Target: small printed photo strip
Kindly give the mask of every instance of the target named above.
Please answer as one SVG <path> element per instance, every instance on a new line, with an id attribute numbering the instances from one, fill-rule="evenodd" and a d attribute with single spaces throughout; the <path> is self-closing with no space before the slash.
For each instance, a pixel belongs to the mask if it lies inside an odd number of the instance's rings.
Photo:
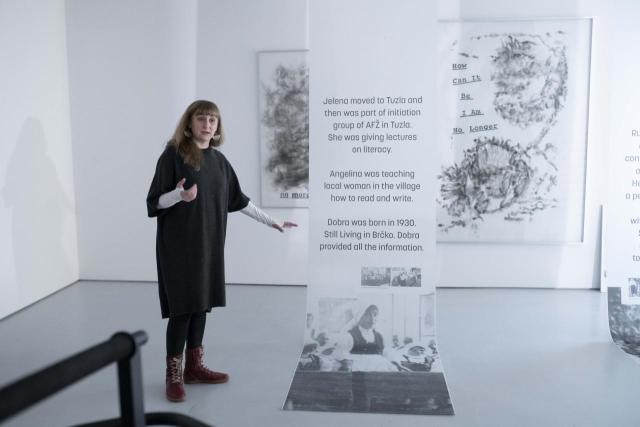
<path id="1" fill-rule="evenodd" d="M 391 268 L 387 267 L 361 267 L 361 287 L 389 287 L 391 282 Z"/>
<path id="2" fill-rule="evenodd" d="M 413 268 L 397 267 L 395 268 L 391 268 L 391 287 L 421 287 L 421 268 Z"/>

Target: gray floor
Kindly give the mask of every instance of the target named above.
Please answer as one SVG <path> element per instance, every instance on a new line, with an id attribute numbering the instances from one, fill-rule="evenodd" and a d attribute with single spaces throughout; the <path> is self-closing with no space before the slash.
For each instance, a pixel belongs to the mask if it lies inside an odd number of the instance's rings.
<path id="1" fill-rule="evenodd" d="M 146 411 L 180 411 L 217 426 L 368 426 L 617 426 L 639 426 L 638 397 L 640 390 L 640 367 L 613 344 L 608 334 L 606 296 L 596 291 L 504 289 L 439 289 L 437 293 L 437 318 L 440 353 L 457 415 L 446 417 L 280 411 L 301 349 L 305 309 L 305 287 L 228 286 L 228 308 L 214 310 L 208 321 L 205 342 L 208 364 L 232 375 L 229 384 L 187 386 L 187 402 L 172 405 L 164 399 L 164 322 L 160 320 L 155 283 L 80 282 L 0 322 L 0 385 L 105 339 L 118 330 L 147 330 L 150 340 L 143 348 Z M 62 426 L 117 416 L 116 368 L 110 366 L 8 421 L 7 426 Z"/>

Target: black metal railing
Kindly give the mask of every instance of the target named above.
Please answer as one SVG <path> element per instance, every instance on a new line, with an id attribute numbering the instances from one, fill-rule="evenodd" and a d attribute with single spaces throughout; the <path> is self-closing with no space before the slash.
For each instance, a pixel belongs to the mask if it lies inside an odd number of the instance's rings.
<path id="1" fill-rule="evenodd" d="M 123 332 L 116 333 L 110 339 L 85 350 L 14 382 L 0 389 L 0 422 L 5 420 L 87 376 L 117 361 L 121 417 L 84 424 L 75 427 L 139 427 L 149 425 L 172 425 L 180 427 L 209 427 L 211 426 L 183 414 L 163 412 L 145 414 L 144 407 L 140 346 L 146 343 L 148 338 L 144 331 L 138 331 L 131 334 Z"/>

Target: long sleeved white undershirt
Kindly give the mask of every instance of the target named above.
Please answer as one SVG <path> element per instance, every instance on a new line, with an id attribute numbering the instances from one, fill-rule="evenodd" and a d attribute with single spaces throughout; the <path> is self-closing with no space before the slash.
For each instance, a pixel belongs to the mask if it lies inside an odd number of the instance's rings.
<path id="1" fill-rule="evenodd" d="M 256 206 L 250 201 L 249 201 L 248 205 L 239 212 L 241 212 L 257 221 L 262 223 L 270 227 L 279 223 Z M 158 202 L 158 209 L 166 209 L 182 201 L 180 193 L 183 189 L 179 187 L 171 191 L 161 195 Z"/>

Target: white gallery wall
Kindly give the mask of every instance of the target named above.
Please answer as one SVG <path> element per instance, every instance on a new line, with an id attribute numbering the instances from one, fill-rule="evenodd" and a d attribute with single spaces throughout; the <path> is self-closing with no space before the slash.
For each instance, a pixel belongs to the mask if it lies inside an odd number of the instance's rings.
<path id="1" fill-rule="evenodd" d="M 295 50 L 307 48 L 307 0 L 172 0 L 109 1 L 101 0 L 32 1 L 0 0 L 2 99 L 0 121 L 5 134 L 0 159 L 1 222 L 0 249 L 2 295 L 0 317 L 78 279 L 155 281 L 155 221 L 146 217 L 145 197 L 156 161 L 186 105 L 195 98 L 210 98 L 221 106 L 228 139 L 222 149 L 237 170 L 245 193 L 260 204 L 260 179 L 257 52 L 263 50 Z M 624 31 L 614 31 L 621 18 L 640 14 L 640 5 L 631 0 L 621 0 L 613 5 L 595 0 L 512 0 L 456 1 L 438 0 L 438 19 L 491 19 L 563 17 L 593 17 L 593 30 L 589 132 L 586 185 L 584 243 L 566 245 L 438 244 L 439 286 L 476 286 L 597 287 L 599 282 L 599 205 L 605 200 L 607 154 L 617 113 L 610 93 L 622 93 L 630 82 L 620 79 L 610 60 L 614 52 L 626 49 Z M 308 212 L 304 209 L 269 209 L 273 217 L 299 222 L 300 228 L 282 235 L 237 213 L 231 216 L 227 241 L 227 282 L 306 284 Z M 367 19 L 366 10 L 353 19 Z"/>
<path id="2" fill-rule="evenodd" d="M 155 220 L 146 218 L 146 196 L 157 158 L 171 134 L 184 107 L 195 95 L 196 27 L 197 1 L 136 1 L 68 0 L 67 5 L 68 45 L 72 134 L 78 215 L 80 274 L 81 279 L 129 280 L 156 280 L 155 259 Z"/>
<path id="3" fill-rule="evenodd" d="M 0 319 L 78 280 L 78 262 L 71 138 L 69 115 L 65 5 L 64 0 L 46 1 L 11 1 L 1 0 L 0 5 L 0 126 L 3 135 L 0 145 Z"/>
<path id="4" fill-rule="evenodd" d="M 197 96 L 215 100 L 222 112 L 227 140 L 221 148 L 236 170 L 244 192 L 259 206 L 261 198 L 261 170 L 259 136 L 257 52 L 264 50 L 298 50 L 308 48 L 307 35 L 307 0 L 280 0 L 258 1 L 217 0 L 200 2 L 198 15 Z M 308 209 L 268 209 L 264 208 L 274 219 L 294 221 L 300 227 L 281 234 L 241 214 L 234 214 L 229 217 L 226 252 L 227 281 L 231 283 L 288 284 L 307 284 Z"/>
<path id="5" fill-rule="evenodd" d="M 637 5 L 629 0 L 620 5 L 627 13 L 617 16 L 615 22 L 609 29 L 612 39 L 621 48 L 610 50 L 609 64 L 615 75 L 615 82 L 611 86 L 608 115 L 609 133 L 609 143 L 607 147 L 609 159 L 608 167 L 608 192 L 604 212 L 604 224 L 603 271 L 602 284 L 605 290 L 609 287 L 628 286 L 630 277 L 637 277 L 639 268 L 636 256 L 639 252 L 638 242 L 639 232 L 632 220 L 640 215 L 640 199 L 627 200 L 626 194 L 633 193 L 638 194 L 639 164 L 627 158 L 637 156 L 640 146 L 640 139 L 631 132 L 640 130 L 640 87 L 635 83 L 640 69 L 640 55 L 636 54 L 640 41 L 637 18 Z M 622 292 L 624 304 L 629 295 Z"/>
<path id="6" fill-rule="evenodd" d="M 587 150 L 587 169 L 583 243 L 546 245 L 542 244 L 439 244 L 440 286 L 513 286 L 582 288 L 599 286 L 599 229 L 599 206 L 604 201 L 606 145 L 607 136 L 603 118 L 607 110 L 602 103 L 608 99 L 608 79 L 602 77 L 607 68 L 606 47 L 602 45 L 601 37 L 605 31 L 607 8 L 603 2 L 593 1 L 562 1 L 543 0 L 537 2 L 496 0 L 479 2 L 462 0 L 456 3 L 441 2 L 440 19 L 484 20 L 513 18 L 524 19 L 567 17 L 594 17 L 593 32 L 590 106 L 590 115 Z"/>
<path id="7" fill-rule="evenodd" d="M 71 86 L 71 109 L 78 206 L 78 219 L 81 277 L 85 279 L 157 281 L 155 261 L 155 219 L 147 219 L 145 199 L 157 160 L 186 106 L 194 99 L 212 99 L 220 106 L 227 137 L 221 149 L 235 167 L 244 192 L 260 205 L 260 179 L 257 102 L 257 50 L 281 48 L 302 49 L 306 46 L 306 2 L 297 0 L 277 1 L 138 1 L 68 0 L 67 5 Z M 268 210 L 276 218 L 289 219 L 300 224 L 300 229 L 283 235 L 241 214 L 231 214 L 227 236 L 227 281 L 234 283 L 269 283 L 306 284 L 306 210 Z"/>
<path id="8" fill-rule="evenodd" d="M 113 2 L 78 0 L 68 1 L 69 53 L 73 137 L 77 182 L 78 216 L 81 277 L 87 279 L 155 280 L 154 221 L 146 218 L 144 200 L 155 162 L 181 111 L 192 98 L 212 98 L 220 105 L 228 138 L 222 149 L 236 169 L 244 190 L 255 201 L 260 201 L 259 118 L 257 112 L 257 51 L 307 48 L 307 2 L 299 0 L 239 1 L 226 0 L 181 2 L 169 1 Z M 640 11 L 630 0 L 614 8 L 595 0 L 544 0 L 537 2 L 521 0 L 450 1 L 439 0 L 439 19 L 519 19 L 553 17 L 594 17 L 584 235 L 584 243 L 564 245 L 472 244 L 438 244 L 439 286 L 476 286 L 597 287 L 599 282 L 599 205 L 604 201 L 611 85 L 625 85 L 615 79 L 608 60 L 612 46 L 622 45 L 608 29 L 621 16 Z M 273 216 L 298 222 L 301 228 L 281 235 L 239 214 L 231 216 L 227 241 L 227 278 L 228 282 L 306 284 L 307 236 L 308 211 L 301 209 L 269 209 Z M 366 19 L 366 9 L 358 19 Z"/>
<path id="9" fill-rule="evenodd" d="M 500 0 L 480 1 L 462 0 L 457 2 L 440 1 L 440 19 L 484 20 L 499 19 L 569 18 L 580 17 L 593 18 L 593 27 L 586 184 L 584 227 L 584 239 L 582 243 L 562 245 L 463 244 L 439 244 L 440 286 L 495 286 L 502 287 L 515 286 L 580 288 L 599 287 L 600 273 L 600 205 L 605 201 L 608 155 L 617 107 L 611 103 L 611 92 L 626 87 L 630 82 L 615 77 L 620 73 L 611 64 L 612 52 L 625 48 L 625 33 L 614 31 L 623 16 L 639 16 L 640 4 L 629 0 L 613 3 L 590 0 L 542 0 L 534 2 L 519 0 L 514 1 Z"/>

